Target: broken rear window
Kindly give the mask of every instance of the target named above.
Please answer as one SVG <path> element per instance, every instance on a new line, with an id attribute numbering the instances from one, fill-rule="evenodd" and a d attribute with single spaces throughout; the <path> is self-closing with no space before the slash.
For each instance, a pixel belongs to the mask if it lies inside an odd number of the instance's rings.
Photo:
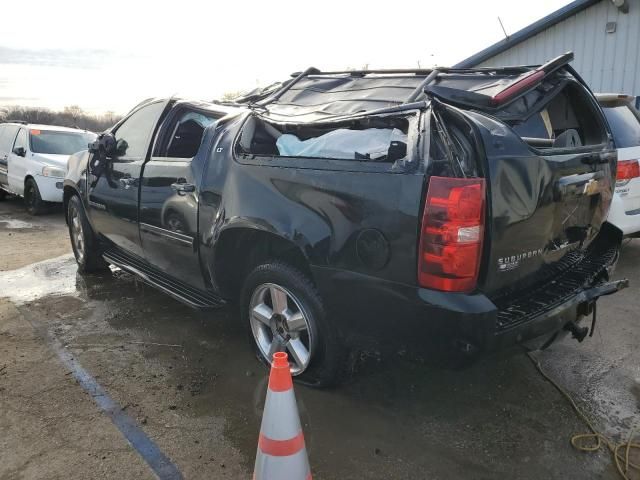
<path id="1" fill-rule="evenodd" d="M 566 83 L 553 85 L 543 83 L 536 89 L 510 105 L 508 111 L 499 112 L 497 116 L 512 116 L 505 120 L 524 141 L 530 145 L 539 148 L 575 148 L 593 145 L 599 145 L 607 142 L 607 135 L 606 128 L 601 115 L 583 88 L 571 81 Z M 528 109 L 528 113 L 524 116 L 525 120 L 513 118 L 513 111 Z"/>

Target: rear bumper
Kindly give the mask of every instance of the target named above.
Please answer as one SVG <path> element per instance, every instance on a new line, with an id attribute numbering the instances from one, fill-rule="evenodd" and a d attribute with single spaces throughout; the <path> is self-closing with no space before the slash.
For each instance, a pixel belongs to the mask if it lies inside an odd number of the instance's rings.
<path id="1" fill-rule="evenodd" d="M 623 198 L 616 193 L 613 197 L 612 202 L 608 216 L 607 221 L 620 230 L 624 236 L 633 235 L 640 232 L 640 208 L 632 211 L 627 211 L 627 207 Z"/>
<path id="2" fill-rule="evenodd" d="M 315 267 L 314 274 L 330 315 L 350 344 L 358 344 L 364 337 L 368 337 L 367 345 L 393 342 L 449 352 L 463 352 L 470 355 L 500 350 L 527 342 L 529 348 L 535 339 L 540 347 L 565 327 L 567 323 L 578 320 L 589 312 L 599 297 L 614 293 L 628 285 L 626 280 L 611 282 L 607 280 L 618 256 L 618 244 L 603 251 L 595 251 L 593 257 L 542 285 L 528 289 L 518 297 L 493 301 L 481 293 L 473 294 L 447 293 L 394 283 L 355 273 Z"/>
<path id="3" fill-rule="evenodd" d="M 627 279 L 605 283 L 580 291 L 575 296 L 563 303 L 511 329 L 501 331 L 487 339 L 486 345 L 488 350 L 497 350 L 517 344 L 538 340 L 537 346 L 539 347 L 547 343 L 551 336 L 562 329 L 570 322 L 580 320 L 581 316 L 587 311 L 591 312 L 591 307 L 600 297 L 613 294 L 629 286 Z"/>

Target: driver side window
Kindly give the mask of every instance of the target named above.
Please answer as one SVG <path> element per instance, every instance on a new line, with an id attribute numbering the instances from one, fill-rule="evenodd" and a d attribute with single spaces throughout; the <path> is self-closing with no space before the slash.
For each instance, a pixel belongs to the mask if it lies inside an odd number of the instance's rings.
<path id="1" fill-rule="evenodd" d="M 17 135 L 12 151 L 16 151 L 16 148 L 22 147 L 26 153 L 28 150 L 28 138 L 26 129 L 22 128 L 23 129 L 20 129 Z"/>
<path id="2" fill-rule="evenodd" d="M 116 141 L 116 156 L 131 159 L 143 159 L 145 155 L 151 134 L 155 125 L 165 106 L 165 102 L 157 102 L 141 108 L 125 120 L 117 129 L 114 134 Z"/>

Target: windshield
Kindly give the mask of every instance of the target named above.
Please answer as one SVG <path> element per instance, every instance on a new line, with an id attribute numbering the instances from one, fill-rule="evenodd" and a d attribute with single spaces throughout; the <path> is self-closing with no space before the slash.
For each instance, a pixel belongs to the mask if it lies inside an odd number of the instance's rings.
<path id="1" fill-rule="evenodd" d="M 69 155 L 88 148 L 88 143 L 92 142 L 97 136 L 92 133 L 82 133 L 38 130 L 32 129 L 30 132 L 31 151 L 35 153 Z"/>
<path id="2" fill-rule="evenodd" d="M 612 130 L 615 142 L 617 148 L 622 148 L 640 146 L 640 119 L 638 111 L 627 105 L 621 106 L 614 106 L 608 107 L 605 105 L 603 109 Z"/>

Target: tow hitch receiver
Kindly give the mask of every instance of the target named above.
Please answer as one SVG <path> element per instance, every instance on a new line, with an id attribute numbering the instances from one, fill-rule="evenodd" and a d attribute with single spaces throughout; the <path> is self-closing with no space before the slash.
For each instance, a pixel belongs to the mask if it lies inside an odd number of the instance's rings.
<path id="1" fill-rule="evenodd" d="M 578 306 L 578 315 L 592 315 L 591 327 L 581 327 L 574 321 L 568 322 L 563 328 L 571 333 L 573 338 L 580 342 L 586 338 L 587 334 L 591 337 L 594 333 L 597 315 L 597 299 L 602 296 L 610 295 L 628 287 L 629 283 L 628 278 L 616 281 L 607 283 L 582 292 L 581 296 L 584 301 Z"/>
<path id="2" fill-rule="evenodd" d="M 575 321 L 570 321 L 565 325 L 564 329 L 571 332 L 573 338 L 577 340 L 578 342 L 582 342 L 589 332 L 589 327 L 579 327 Z"/>

